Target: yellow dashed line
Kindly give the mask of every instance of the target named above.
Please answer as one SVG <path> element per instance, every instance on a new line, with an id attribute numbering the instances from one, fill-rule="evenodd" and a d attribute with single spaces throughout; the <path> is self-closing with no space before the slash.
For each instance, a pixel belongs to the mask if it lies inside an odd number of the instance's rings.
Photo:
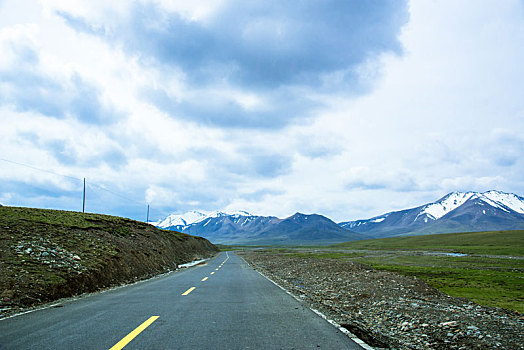
<path id="1" fill-rule="evenodd" d="M 193 287 L 189 288 L 186 292 L 182 293 L 183 296 L 187 295 L 193 291 L 196 287 Z"/>
<path id="2" fill-rule="evenodd" d="M 149 319 L 144 322 L 116 344 L 108 350 L 119 350 L 123 348 L 130 342 L 139 334 L 155 321 L 155 320 L 159 318 L 159 316 L 151 316 Z"/>
<path id="3" fill-rule="evenodd" d="M 208 278 L 209 277 L 205 277 L 200 281 L 206 281 Z"/>
<path id="4" fill-rule="evenodd" d="M 210 273 L 212 276 L 215 272 L 214 271 Z"/>

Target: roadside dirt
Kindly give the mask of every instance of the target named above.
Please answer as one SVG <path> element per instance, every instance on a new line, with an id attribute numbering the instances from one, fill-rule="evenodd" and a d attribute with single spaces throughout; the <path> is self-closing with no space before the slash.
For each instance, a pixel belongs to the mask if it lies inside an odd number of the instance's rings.
<path id="1" fill-rule="evenodd" d="M 159 274 L 175 270 L 179 264 L 212 256 L 218 253 L 218 248 L 205 239 L 177 232 L 160 230 L 151 225 L 127 219 L 100 215 L 24 208 L 0 207 L 0 318 L 36 306 L 59 299 L 146 279 Z"/>
<path id="2" fill-rule="evenodd" d="M 343 326 L 373 347 L 379 349 L 524 349 L 524 317 L 517 312 L 501 309 L 484 307 L 465 299 L 451 297 L 427 285 L 424 281 L 390 272 L 374 270 L 367 265 L 338 259 L 310 259 L 286 256 L 275 252 L 259 251 L 247 251 L 238 253 L 253 267 L 276 282 L 313 308 L 319 310 L 331 319 Z"/>

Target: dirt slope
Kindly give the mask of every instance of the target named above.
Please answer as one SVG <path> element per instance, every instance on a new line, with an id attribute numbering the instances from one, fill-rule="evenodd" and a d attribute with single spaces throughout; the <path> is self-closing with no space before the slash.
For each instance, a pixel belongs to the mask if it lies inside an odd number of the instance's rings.
<path id="1" fill-rule="evenodd" d="M 0 210 L 0 317 L 18 311 L 22 308 L 33 306 L 54 300 L 146 278 L 176 269 L 177 265 L 194 260 L 212 256 L 218 252 L 218 248 L 205 239 L 177 232 L 161 230 L 144 223 L 122 218 L 95 214 L 26 208 L 8 207 L 2 206 Z"/>

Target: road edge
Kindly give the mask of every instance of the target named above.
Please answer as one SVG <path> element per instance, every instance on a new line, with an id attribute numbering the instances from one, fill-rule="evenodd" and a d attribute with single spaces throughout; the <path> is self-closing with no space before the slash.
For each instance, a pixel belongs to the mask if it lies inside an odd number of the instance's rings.
<path id="1" fill-rule="evenodd" d="M 347 336 L 353 341 L 366 350 L 376 350 L 348 330 L 333 320 L 330 319 L 321 312 L 311 307 L 304 303 L 300 298 L 293 294 L 276 282 L 269 277 L 264 274 L 260 271 L 254 268 L 242 257 L 237 254 L 234 254 L 241 259 L 249 266 L 255 271 L 278 287 L 303 305 L 304 305 L 316 314 L 325 320 L 329 323 Z"/>

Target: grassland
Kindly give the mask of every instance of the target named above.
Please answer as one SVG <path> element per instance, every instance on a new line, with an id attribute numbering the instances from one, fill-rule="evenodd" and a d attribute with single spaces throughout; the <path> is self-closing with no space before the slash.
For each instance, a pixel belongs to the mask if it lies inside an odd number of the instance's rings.
<path id="1" fill-rule="evenodd" d="M 432 286 L 450 295 L 467 298 L 485 306 L 500 307 L 524 313 L 524 260 L 501 259 L 493 258 L 458 257 L 410 256 L 396 256 L 368 257 L 358 257 L 353 260 L 367 264 L 377 269 L 397 272 L 406 275 L 415 276 L 424 280 Z"/>
<path id="2" fill-rule="evenodd" d="M 366 240 L 339 244 L 333 246 L 340 248 L 382 250 L 417 250 L 451 252 L 471 254 L 497 255 L 524 256 L 524 230 L 516 230 L 514 231 L 497 231 L 475 232 L 415 236 L 398 237 L 383 239 Z"/>
<path id="3" fill-rule="evenodd" d="M 327 248 L 278 250 L 290 256 L 314 259 L 344 259 L 366 264 L 376 269 L 396 272 L 404 275 L 415 276 L 424 280 L 432 286 L 452 296 L 467 298 L 485 306 L 498 307 L 524 312 L 524 230 L 447 234 L 392 238 L 361 241 L 338 244 Z M 449 256 L 445 253 L 461 253 L 465 256 Z"/>

